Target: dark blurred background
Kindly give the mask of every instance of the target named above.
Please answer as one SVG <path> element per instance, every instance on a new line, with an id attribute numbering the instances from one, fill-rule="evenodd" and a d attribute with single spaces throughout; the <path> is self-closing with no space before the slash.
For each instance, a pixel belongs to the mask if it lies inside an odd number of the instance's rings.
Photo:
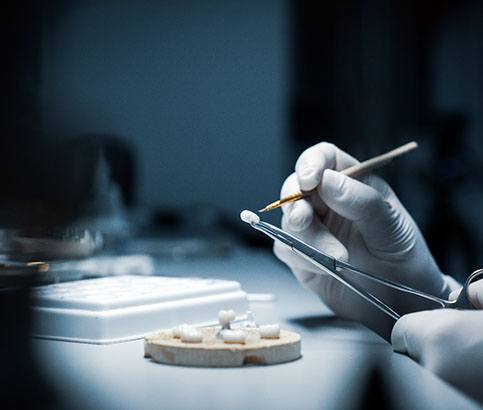
<path id="1" fill-rule="evenodd" d="M 142 0 L 130 1 L 18 1 L 3 6 L 1 21 L 0 222 L 0 258 L 23 260 L 81 258 L 102 250 L 118 254 L 141 253 L 162 258 L 224 256 L 243 243 L 270 249 L 270 244 L 237 220 L 240 209 L 256 209 L 277 198 L 282 181 L 292 170 L 296 159 L 305 148 L 322 140 L 330 141 L 362 160 L 414 139 L 421 144 L 416 152 L 381 170 L 423 231 L 442 270 L 461 280 L 472 270 L 483 265 L 483 34 L 483 2 L 461 0 L 255 1 Z M 40 275 L 22 267 L 22 275 L 2 268 L 0 288 L 0 351 L 4 360 L 0 380 L 2 403 L 50 408 L 53 400 L 29 350 L 30 313 L 28 288 Z M 71 280 L 62 271 L 53 280 Z M 278 222 L 279 213 L 268 215 L 269 221 Z"/>
<path id="2" fill-rule="evenodd" d="M 482 165 L 483 105 L 483 6 L 481 2 L 463 1 L 362 0 L 356 1 L 77 1 L 17 1 L 2 13 L 2 76 L 1 167 L 2 201 L 0 223 L 3 228 L 66 225 L 90 215 L 142 209 L 155 210 L 150 222 L 173 227 L 180 220 L 221 219 L 219 229 L 235 227 L 240 209 L 261 207 L 278 196 L 280 185 L 303 149 L 322 140 L 332 141 L 362 160 L 413 139 L 422 145 L 417 152 L 380 171 L 386 177 L 421 227 L 442 269 L 460 278 L 483 263 Z"/>

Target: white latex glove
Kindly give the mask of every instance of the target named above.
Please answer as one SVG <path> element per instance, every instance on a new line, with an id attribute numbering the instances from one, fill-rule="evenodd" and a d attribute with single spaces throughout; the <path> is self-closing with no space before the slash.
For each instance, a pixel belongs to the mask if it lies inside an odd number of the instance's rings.
<path id="1" fill-rule="evenodd" d="M 453 384 L 483 402 L 483 391 L 482 387 L 483 373 L 483 310 L 472 310 L 439 309 L 437 310 L 411 313 L 398 320 L 392 332 L 392 342 L 394 350 L 406 354 L 447 381 Z M 473 305 L 479 309 L 483 309 L 483 279 L 470 285 L 468 295 Z M 457 297 L 458 292 L 451 296 Z"/>
<path id="2" fill-rule="evenodd" d="M 316 248 L 365 270 L 439 296 L 447 297 L 451 289 L 436 264 L 418 228 L 389 186 L 382 179 L 372 176 L 364 178 L 364 183 L 336 172 L 358 163 L 355 159 L 332 144 L 324 142 L 311 147 L 302 153 L 295 166 L 295 173 L 289 176 L 282 186 L 281 197 L 300 189 L 307 191 L 317 188 L 317 192 L 310 198 L 283 205 L 282 227 Z M 286 245 L 275 241 L 274 252 L 277 257 L 288 265 L 298 280 L 317 294 L 339 316 L 360 321 L 388 339 L 394 321 L 347 288 L 291 251 Z M 387 303 L 404 313 L 423 309 L 417 302 L 376 285 L 372 286 L 364 279 L 365 288 L 375 291 Z"/>

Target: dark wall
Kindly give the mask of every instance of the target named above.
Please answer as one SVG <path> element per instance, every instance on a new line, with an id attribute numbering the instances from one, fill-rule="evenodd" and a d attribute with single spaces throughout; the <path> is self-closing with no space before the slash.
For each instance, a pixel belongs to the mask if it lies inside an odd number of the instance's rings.
<path id="1" fill-rule="evenodd" d="M 66 139 L 79 134 L 95 131 L 118 135 L 134 152 L 138 168 L 137 193 L 138 202 L 150 205 L 174 207 L 196 203 L 212 203 L 236 215 L 240 208 L 258 207 L 278 196 L 283 166 L 285 143 L 289 27 L 288 4 L 284 1 L 143 1 L 74 1 L 61 13 L 47 14 L 42 51 L 42 115 L 47 131 Z"/>

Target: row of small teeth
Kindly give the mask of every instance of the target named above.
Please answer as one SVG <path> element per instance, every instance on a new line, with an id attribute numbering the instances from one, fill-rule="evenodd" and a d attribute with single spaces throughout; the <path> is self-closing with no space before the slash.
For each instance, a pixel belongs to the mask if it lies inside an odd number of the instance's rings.
<path id="1" fill-rule="evenodd" d="M 173 337 L 180 338 L 182 342 L 189 343 L 201 343 L 203 338 L 201 331 L 194 327 L 189 325 L 181 325 L 172 330 Z M 245 331 L 239 329 L 235 330 L 226 329 L 221 332 L 221 337 L 225 343 L 245 343 L 247 335 Z M 275 339 L 280 337 L 280 329 L 278 324 L 268 324 L 259 326 L 258 330 L 261 338 L 270 339 Z"/>
<path id="2" fill-rule="evenodd" d="M 181 341 L 189 343 L 197 343 L 202 342 L 202 333 L 196 328 L 187 324 L 183 324 L 172 329 L 173 337 L 182 339 Z"/>
<path id="3" fill-rule="evenodd" d="M 226 329 L 221 331 L 221 337 L 225 343 L 245 343 L 247 335 L 247 333 L 240 329 L 234 330 Z M 278 324 L 269 324 L 265 325 L 260 325 L 258 328 L 259 334 L 261 338 L 270 339 L 275 339 L 280 337 L 280 328 Z"/>
<path id="4" fill-rule="evenodd" d="M 195 327 L 185 324 L 172 328 L 172 334 L 174 338 L 180 338 L 182 342 L 189 343 L 201 343 L 203 338 L 201 331 Z M 225 343 L 245 343 L 247 336 L 246 332 L 240 329 L 233 330 L 235 329 L 224 328 L 219 334 Z M 270 339 L 275 339 L 280 337 L 280 328 L 278 324 L 258 325 L 258 330 L 261 338 Z M 235 314 L 233 310 L 226 311 L 220 311 L 218 316 L 220 324 L 224 327 L 228 326 L 231 321 L 235 319 Z"/>

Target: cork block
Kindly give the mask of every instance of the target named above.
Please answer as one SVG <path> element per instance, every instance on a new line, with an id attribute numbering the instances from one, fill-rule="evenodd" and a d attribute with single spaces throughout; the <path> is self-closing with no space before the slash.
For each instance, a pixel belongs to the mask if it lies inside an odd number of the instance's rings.
<path id="1" fill-rule="evenodd" d="M 282 329 L 278 338 L 261 338 L 257 328 L 245 328 L 246 338 L 243 343 L 225 343 L 222 339 L 215 337 L 220 327 L 214 326 L 212 327 L 202 327 L 198 329 L 202 334 L 202 341 L 197 343 L 186 343 L 174 336 L 171 329 L 162 330 L 146 336 L 144 340 L 144 355 L 156 362 L 171 365 L 206 367 L 239 367 L 247 365 L 269 365 L 292 361 L 301 357 L 301 338 L 299 334 Z"/>

